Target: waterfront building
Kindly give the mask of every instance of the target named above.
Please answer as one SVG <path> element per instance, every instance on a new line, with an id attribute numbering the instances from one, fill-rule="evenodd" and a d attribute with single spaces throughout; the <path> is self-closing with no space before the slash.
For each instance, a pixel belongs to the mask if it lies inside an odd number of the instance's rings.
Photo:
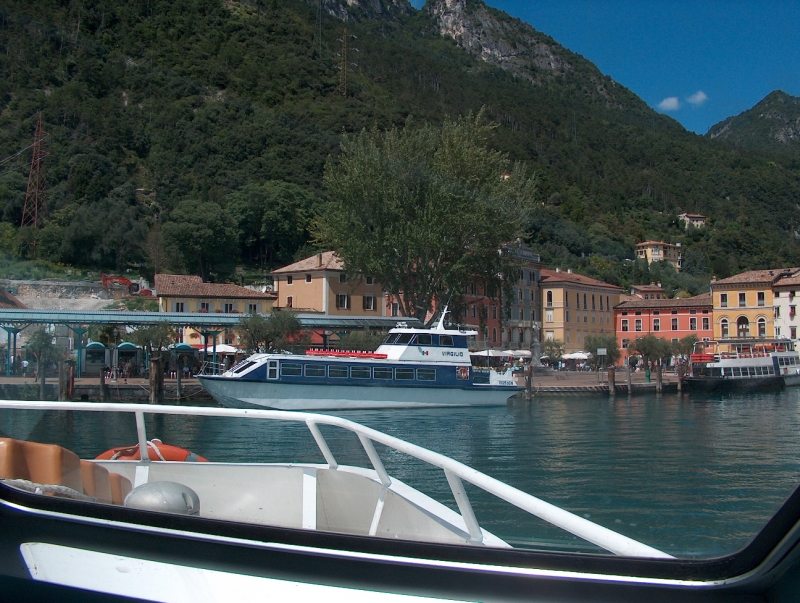
<path id="1" fill-rule="evenodd" d="M 652 283 L 649 285 L 631 285 L 630 289 L 631 295 L 637 298 L 646 300 L 653 299 L 664 299 L 667 297 L 660 282 L 656 283 Z M 620 301 L 625 301 L 624 296 Z"/>
<path id="2" fill-rule="evenodd" d="M 551 339 L 563 340 L 566 353 L 582 351 L 587 335 L 614 334 L 613 308 L 619 304 L 621 288 L 583 275 L 575 274 L 571 270 L 563 271 L 558 268 L 554 270 L 541 269 L 540 287 L 542 304 L 542 340 Z"/>
<path id="3" fill-rule="evenodd" d="M 276 308 L 284 308 L 302 312 L 319 312 L 327 315 L 380 316 L 386 315 L 386 298 L 382 287 L 373 277 L 361 275 L 347 276 L 342 261 L 334 251 L 325 251 L 272 271 L 275 290 L 277 295 Z"/>
<path id="4" fill-rule="evenodd" d="M 678 219 L 683 222 L 687 230 L 690 225 L 697 228 L 705 227 L 707 222 L 707 217 L 701 214 L 687 213 L 685 212 L 677 215 Z"/>
<path id="5" fill-rule="evenodd" d="M 693 297 L 673 299 L 655 298 L 644 299 L 638 296 L 626 296 L 614 309 L 615 329 L 622 362 L 628 355 L 628 348 L 635 339 L 650 334 L 674 343 L 689 335 L 694 335 L 700 340 L 709 340 L 714 337 L 713 322 L 713 308 L 710 292 Z"/>
<path id="6" fill-rule="evenodd" d="M 780 337 L 792 339 L 797 339 L 800 332 L 800 318 L 797 311 L 800 299 L 800 270 L 794 273 L 779 279 L 773 285 L 773 310 L 775 337 Z"/>
<path id="7" fill-rule="evenodd" d="M 775 330 L 774 287 L 783 279 L 800 274 L 800 267 L 786 269 L 758 270 L 744 272 L 721 280 L 712 280 L 711 286 L 714 320 L 714 339 L 753 337 L 772 338 L 778 336 Z M 782 287 L 778 287 L 778 291 L 782 291 Z"/>
<path id="8" fill-rule="evenodd" d="M 539 287 L 541 271 L 543 267 L 540 256 L 519 240 L 501 248 L 500 252 L 503 256 L 511 258 L 517 266 L 513 278 L 513 286 L 509 289 L 511 298 L 506 300 L 502 290 L 493 296 L 487 295 L 487 291 L 475 283 L 468 284 L 465 298 L 466 302 L 462 317 L 462 323 L 475 327 L 479 334 L 474 343 L 474 347 L 487 347 L 507 349 L 530 349 L 537 334 L 541 340 L 542 319 Z"/>
<path id="9" fill-rule="evenodd" d="M 677 270 L 681 270 L 682 264 L 681 243 L 674 244 L 661 241 L 648 240 L 648 241 L 641 242 L 636 245 L 636 254 L 637 258 L 646 260 L 648 264 L 659 261 L 666 261 L 672 264 Z"/>
<path id="10" fill-rule="evenodd" d="M 262 292 L 232 284 L 205 283 L 200 276 L 155 274 L 155 284 L 160 312 L 190 312 L 231 314 L 232 313 L 270 313 L 277 296 L 272 292 Z M 194 347 L 202 347 L 202 336 L 195 328 L 185 327 L 179 336 L 180 340 L 188 343 Z M 234 329 L 211 329 L 223 331 L 222 343 L 233 345 L 238 344 Z"/>

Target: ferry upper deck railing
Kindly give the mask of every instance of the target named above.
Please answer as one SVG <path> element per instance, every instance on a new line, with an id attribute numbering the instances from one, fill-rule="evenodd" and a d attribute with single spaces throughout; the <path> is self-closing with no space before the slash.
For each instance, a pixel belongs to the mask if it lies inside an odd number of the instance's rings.
<path id="1" fill-rule="evenodd" d="M 20 401 L 0 401 L 0 409 L 108 412 L 132 413 L 135 417 L 140 450 L 148 450 L 144 414 L 203 416 L 285 421 L 306 424 L 330 469 L 336 470 L 339 465 L 319 429 L 320 425 L 335 426 L 354 433 L 362 445 L 382 485 L 387 488 L 391 486 L 391 479 L 372 443 L 376 442 L 443 470 L 470 535 L 470 541 L 479 544 L 483 539 L 482 532 L 463 485 L 465 481 L 545 521 L 617 555 L 636 557 L 669 559 L 673 557 L 655 548 L 625 536 L 526 493 L 446 456 L 346 419 L 328 415 L 290 411 L 196 407 L 111 403 Z M 141 474 L 146 472 L 150 461 L 146 458 L 137 465 L 137 484 Z"/>

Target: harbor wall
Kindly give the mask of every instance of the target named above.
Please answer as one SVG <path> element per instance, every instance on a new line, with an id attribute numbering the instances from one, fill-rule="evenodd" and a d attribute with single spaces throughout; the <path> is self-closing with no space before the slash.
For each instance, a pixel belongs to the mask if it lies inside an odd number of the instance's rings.
<path id="1" fill-rule="evenodd" d="M 107 382 L 105 386 L 107 391 L 106 398 L 109 402 L 148 402 L 149 396 L 149 387 L 145 384 L 130 384 Z M 0 383 L 0 399 L 11 400 L 39 400 L 39 383 Z M 100 383 L 81 384 L 75 383 L 73 401 L 99 401 L 103 398 Z M 198 384 L 183 384 L 181 401 L 202 400 L 206 401 L 211 399 L 207 392 Z M 176 383 L 166 383 L 164 389 L 164 399 L 165 403 L 178 400 Z M 46 383 L 46 400 L 56 400 L 58 395 L 57 380 Z"/>

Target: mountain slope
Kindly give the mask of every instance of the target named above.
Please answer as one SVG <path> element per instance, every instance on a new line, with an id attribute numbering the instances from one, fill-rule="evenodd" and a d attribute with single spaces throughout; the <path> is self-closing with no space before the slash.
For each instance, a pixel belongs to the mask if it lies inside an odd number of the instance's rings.
<path id="1" fill-rule="evenodd" d="M 800 97 L 795 97 L 777 89 L 771 93 L 750 109 L 736 116 L 730 117 L 711 127 L 706 135 L 709 139 L 717 139 L 741 147 L 790 154 L 800 158 Z"/>
<path id="2" fill-rule="evenodd" d="M 48 219 L 37 240 L 38 256 L 69 264 L 117 269 L 165 260 L 173 270 L 196 270 L 185 250 L 201 245 L 216 258 L 212 273 L 223 279 L 237 262 L 267 268 L 290 261 L 308 234 L 308 216 L 324 203 L 322 180 L 326 158 L 336 155 L 341 134 L 367 127 L 402 127 L 408 117 L 433 122 L 483 108 L 497 125 L 492 144 L 539 173 L 542 211 L 530 225 L 530 239 L 547 261 L 617 282 L 628 278 L 624 262 L 639 239 L 664 237 L 694 249 L 719 276 L 736 269 L 800 264 L 796 236 L 800 183 L 793 171 L 741 151 L 733 152 L 688 132 L 550 38 L 476 0 L 433 0 L 424 10 L 409 12 L 402 0 L 323 0 L 322 6 L 301 0 L 235 2 L 231 0 L 115 0 L 65 4 L 50 0 L 10 0 L 0 7 L 0 52 L 0 99 L 0 156 L 8 157 L 31 144 L 37 111 L 42 108 L 47 132 Z M 27 179 L 27 153 L 20 154 L 0 171 L 0 210 L 9 229 L 19 224 Z M 673 217 L 681 210 L 709 214 L 714 226 L 706 231 L 687 234 Z M 345 25 L 349 49 L 347 65 L 340 56 Z M 342 95 L 342 66 L 347 67 L 346 93 Z M 346 8 L 345 20 L 328 14 Z"/>

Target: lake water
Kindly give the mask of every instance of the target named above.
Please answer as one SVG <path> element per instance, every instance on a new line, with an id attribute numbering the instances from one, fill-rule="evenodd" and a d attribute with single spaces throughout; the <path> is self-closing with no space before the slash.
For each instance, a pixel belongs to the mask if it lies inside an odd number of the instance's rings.
<path id="1" fill-rule="evenodd" d="M 743 395 L 688 395 L 540 398 L 531 403 L 516 402 L 500 407 L 340 412 L 341 416 L 449 456 L 520 489 L 612 529 L 680 557 L 712 557 L 732 552 L 746 545 L 800 483 L 800 387 L 781 392 Z M 196 417 L 152 416 L 148 418 L 148 435 L 189 449 L 216 461 L 274 462 L 279 461 L 324 462 L 305 426 Z M 131 415 L 85 413 L 0 411 L 0 435 L 58 443 L 89 459 L 110 447 L 136 443 L 135 425 Z M 596 551 L 593 547 L 468 486 L 480 525 L 516 546 L 553 547 L 558 549 Z M 377 447 L 390 474 L 456 508 L 441 470 L 424 467 L 402 454 Z M 368 463 L 357 439 L 335 429 L 322 429 L 340 465 Z"/>

